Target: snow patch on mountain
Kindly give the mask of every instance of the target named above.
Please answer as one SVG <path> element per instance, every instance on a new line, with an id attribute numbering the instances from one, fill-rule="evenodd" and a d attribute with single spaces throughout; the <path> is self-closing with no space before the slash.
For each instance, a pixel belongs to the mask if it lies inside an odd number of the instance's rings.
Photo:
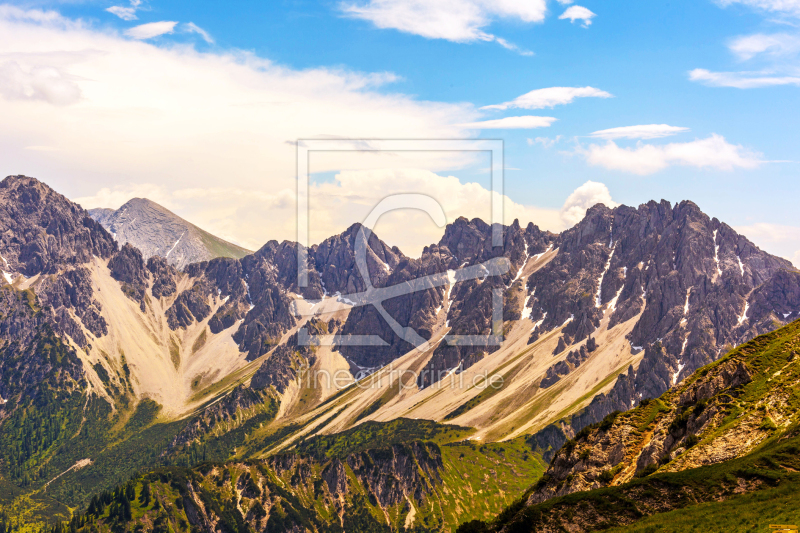
<path id="1" fill-rule="evenodd" d="M 687 289 L 685 303 L 683 312 L 684 316 L 688 314 L 689 310 L 689 304 L 690 296 L 692 289 L 692 287 L 691 287 Z"/>
<path id="2" fill-rule="evenodd" d="M 531 331 L 533 331 L 535 330 L 542 325 L 547 315 L 547 312 L 545 312 L 540 320 L 537 321 L 533 326 Z"/>
<path id="3" fill-rule="evenodd" d="M 598 288 L 595 300 L 596 308 L 600 308 L 602 301 L 602 284 L 605 276 L 609 269 L 615 250 L 612 248 L 611 252 L 607 261 L 604 269 L 600 276 L 598 283 Z"/>
<path id="4" fill-rule="evenodd" d="M 164 257 L 168 259 L 170 254 L 175 248 L 179 243 L 185 234 L 186 232 L 184 231 L 179 238 L 178 238 L 170 249 Z"/>
<path id="5" fill-rule="evenodd" d="M 686 365 L 681 362 L 680 361 L 678 365 L 678 369 L 672 376 L 672 385 L 674 385 L 677 383 L 677 379 L 680 373 Z"/>
<path id="6" fill-rule="evenodd" d="M 715 250 L 714 254 L 714 258 L 716 265 L 717 272 L 720 277 L 722 276 L 722 272 L 720 267 L 719 254 L 719 246 L 717 243 L 717 238 L 718 230 L 714 230 L 713 235 L 714 246 Z"/>
<path id="7" fill-rule="evenodd" d="M 745 307 L 743 312 L 741 316 L 739 317 L 737 326 L 739 326 L 743 324 L 747 318 L 747 314 L 749 309 L 749 303 L 745 301 Z"/>

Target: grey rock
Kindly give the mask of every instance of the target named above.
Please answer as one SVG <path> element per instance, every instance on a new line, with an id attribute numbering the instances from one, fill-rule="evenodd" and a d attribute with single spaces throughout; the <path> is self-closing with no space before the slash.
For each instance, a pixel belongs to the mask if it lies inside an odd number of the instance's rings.
<path id="1" fill-rule="evenodd" d="M 162 206 L 148 199 L 135 198 L 128 201 L 116 211 L 103 208 L 89 210 L 90 215 L 113 235 L 115 240 L 121 244 L 130 243 L 141 251 L 145 261 L 154 256 L 165 257 L 169 264 L 179 269 L 185 268 L 188 264 L 220 257 L 240 258 L 252 252 L 244 248 L 226 241 L 207 232 L 183 219 Z"/>

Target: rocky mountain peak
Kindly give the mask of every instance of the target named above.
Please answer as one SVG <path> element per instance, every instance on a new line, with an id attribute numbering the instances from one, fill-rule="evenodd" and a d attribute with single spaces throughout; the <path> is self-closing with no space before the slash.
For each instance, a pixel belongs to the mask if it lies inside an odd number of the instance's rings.
<path id="1" fill-rule="evenodd" d="M 146 198 L 133 198 L 116 210 L 101 208 L 93 209 L 88 212 L 111 233 L 115 240 L 122 244 L 130 243 L 141 251 L 145 261 L 154 256 L 164 257 L 170 265 L 183 270 L 190 263 L 212 259 L 216 257 L 229 257 L 240 258 L 250 253 L 250 251 L 215 236 L 188 222 L 164 207 Z"/>
<path id="2" fill-rule="evenodd" d="M 95 256 L 107 258 L 116 250 L 116 245 L 111 237 L 80 207 L 36 179 L 24 176 L 9 176 L 0 183 L 0 252 L 3 258 L 4 271 L 17 272 L 29 277 L 42 273 L 56 273 L 62 266 L 85 263 Z"/>
<path id="3" fill-rule="evenodd" d="M 620 377 L 610 393 L 598 396 L 584 412 L 572 417 L 572 427 L 575 431 L 615 410 L 627 409 L 641 398 L 656 397 L 699 368 L 715 360 L 726 350 L 786 322 L 800 310 L 792 306 L 800 297 L 797 287 L 800 275 L 787 260 L 768 255 L 729 226 L 704 214 L 695 203 L 687 201 L 674 205 L 662 200 L 641 205 L 637 208 L 622 206 L 609 210 L 603 206 L 594 206 L 577 226 L 563 233 L 558 256 L 528 281 L 532 317 L 545 317 L 540 327 L 542 332 L 554 329 L 567 321 L 562 333 L 564 351 L 591 335 L 603 317 L 609 317 L 610 328 L 639 316 L 628 337 L 632 350 L 643 350 L 643 359 L 637 368 Z"/>
<path id="4" fill-rule="evenodd" d="M 446 246 L 455 257 L 463 262 L 477 255 L 480 249 L 484 248 L 486 240 L 491 237 L 491 226 L 480 219 L 476 218 L 471 221 L 464 217 L 459 217 L 452 224 L 448 224 L 442 237 L 439 242 L 439 246 Z"/>
<path id="5" fill-rule="evenodd" d="M 361 223 L 355 223 L 344 232 L 338 235 L 332 236 L 313 248 L 313 259 L 316 270 L 320 275 L 325 291 L 332 294 L 338 292 L 349 294 L 365 290 L 366 286 L 357 267 L 355 253 L 357 240 L 362 227 Z M 391 247 L 379 238 L 375 232 L 370 231 L 367 240 L 366 260 L 372 285 L 377 287 L 384 285 L 393 270 L 405 256 L 395 247 Z"/>

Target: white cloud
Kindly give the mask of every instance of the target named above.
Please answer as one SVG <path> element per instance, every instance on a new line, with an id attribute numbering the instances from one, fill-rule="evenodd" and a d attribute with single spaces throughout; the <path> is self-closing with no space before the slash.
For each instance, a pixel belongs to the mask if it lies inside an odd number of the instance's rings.
<path id="1" fill-rule="evenodd" d="M 209 33 L 192 22 L 188 22 L 182 26 L 184 30 L 190 33 L 196 33 L 200 35 L 206 42 L 210 44 L 214 44 L 214 40 Z"/>
<path id="2" fill-rule="evenodd" d="M 355 220 L 363 220 L 378 200 L 392 194 L 412 192 L 426 194 L 437 200 L 444 209 L 448 223 L 460 216 L 471 218 L 478 217 L 486 221 L 491 220 L 491 192 L 480 183 L 463 183 L 457 178 L 420 169 L 400 169 L 395 168 L 340 172 L 333 183 L 323 183 L 312 187 L 311 195 L 312 217 L 310 225 L 312 229 L 312 241 L 317 242 L 327 237 L 334 231 L 342 231 Z M 390 244 L 399 246 L 406 254 L 418 256 L 423 246 L 439 241 L 444 229 L 436 227 L 426 214 L 411 210 L 404 210 L 399 212 L 383 215 L 375 231 Z M 532 221 L 543 228 L 555 231 L 563 230 L 564 224 L 557 210 L 521 205 L 504 196 L 504 220 L 507 224 L 518 218 L 523 226 Z"/>
<path id="3" fill-rule="evenodd" d="M 125 35 L 126 35 L 135 39 L 143 40 L 152 38 L 166 34 L 171 34 L 178 22 L 174 21 L 159 21 L 136 26 L 125 31 Z"/>
<path id="4" fill-rule="evenodd" d="M 762 64 L 758 70 L 731 72 L 715 72 L 699 68 L 689 71 L 690 79 L 709 86 L 747 89 L 791 85 L 800 86 L 800 64 L 797 57 L 800 52 L 800 34 L 792 33 L 755 34 L 737 37 L 728 43 L 729 50 L 741 61 L 758 61 Z M 770 16 L 769 22 L 788 25 L 797 28 L 799 22 L 793 19 L 800 18 L 800 0 L 716 0 L 718 5 L 725 7 L 738 4 Z"/>
<path id="5" fill-rule="evenodd" d="M 800 227 L 768 223 L 757 223 L 749 225 L 737 226 L 733 229 L 746 236 L 759 246 L 770 252 L 781 256 L 792 261 L 794 266 L 800 268 Z"/>
<path id="6" fill-rule="evenodd" d="M 354 222 L 364 220 L 373 206 L 388 195 L 413 192 L 429 195 L 440 203 L 450 224 L 459 216 L 491 220 L 491 192 L 481 183 L 463 183 L 456 177 L 415 168 L 393 168 L 344 171 L 337 173 L 332 182 L 312 183 L 310 190 L 310 241 L 316 243 L 344 230 Z M 132 197 L 148 198 L 174 211 L 180 216 L 221 237 L 251 249 L 259 249 L 267 239 L 243 238 L 236 219 L 243 213 L 249 224 L 293 227 L 291 222 L 296 200 L 295 190 L 288 188 L 270 192 L 232 187 L 191 187 L 169 191 L 164 186 L 142 183 L 101 189 L 93 195 L 73 199 L 85 208 L 100 207 L 118 208 Z M 588 208 L 600 202 L 611 208 L 616 206 L 605 184 L 589 181 L 572 192 L 560 210 L 524 205 L 504 197 L 504 223 L 509 224 L 517 218 L 524 227 L 530 221 L 543 229 L 558 232 L 580 222 Z M 419 256 L 424 246 L 438 242 L 444 229 L 435 226 L 426 214 L 411 209 L 384 214 L 375 229 L 377 234 L 391 245 L 397 245 L 406 255 Z M 296 235 L 290 234 L 286 238 L 294 239 Z"/>
<path id="7" fill-rule="evenodd" d="M 380 29 L 393 29 L 431 39 L 442 39 L 463 43 L 481 41 L 496 41 L 504 47 L 529 55 L 527 51 L 521 50 L 507 41 L 483 30 L 497 18 L 505 18 L 516 19 L 526 23 L 543 22 L 547 10 L 546 0 L 367 0 L 358 2 L 342 2 L 340 6 L 345 15 L 369 21 Z"/>
<path id="8" fill-rule="evenodd" d="M 526 143 L 530 146 L 533 146 L 537 144 L 541 144 L 546 150 L 550 148 L 559 142 L 562 136 L 558 135 L 553 138 L 545 137 L 528 138 Z"/>
<path id="9" fill-rule="evenodd" d="M 745 6 L 769 13 L 794 17 L 800 17 L 800 0 L 717 0 L 718 4 L 724 7 L 737 4 Z"/>
<path id="10" fill-rule="evenodd" d="M 532 116 L 516 116 L 514 117 L 507 117 L 499 119 L 474 122 L 462 125 L 463 127 L 471 129 L 527 129 L 542 128 L 551 126 L 557 119 L 552 117 Z"/>
<path id="11" fill-rule="evenodd" d="M 9 100 L 37 100 L 56 105 L 68 105 L 77 102 L 81 96 L 81 91 L 74 79 L 58 67 L 45 64 L 35 64 L 22 65 L 13 59 L 0 64 L 0 95 Z"/>
<path id="12" fill-rule="evenodd" d="M 311 243 L 316 243 L 344 230 L 354 222 L 364 220 L 373 206 L 388 195 L 411 192 L 426 194 L 437 200 L 443 208 L 449 223 L 461 216 L 489 221 L 491 216 L 491 192 L 480 183 L 462 183 L 458 178 L 416 168 L 394 168 L 344 171 L 337 174 L 333 182 L 312 183 L 310 190 L 311 217 L 309 226 Z M 260 248 L 267 239 L 241 238 L 242 234 L 236 227 L 236 213 L 244 212 L 250 224 L 284 225 L 290 227 L 296 203 L 296 192 L 290 188 L 269 192 L 230 187 L 187 188 L 170 191 L 161 186 L 150 184 L 132 184 L 111 189 L 105 187 L 92 196 L 73 199 L 85 208 L 100 207 L 117 208 L 133 197 L 147 197 L 212 233 L 252 249 Z M 424 246 L 438 242 L 444 229 L 436 227 L 425 214 L 411 209 L 384 215 L 375 229 L 380 237 L 409 255 L 418 256 Z M 524 225 L 531 221 L 546 229 L 558 232 L 566 227 L 557 210 L 523 206 L 504 196 L 504 221 L 510 224 L 516 217 Z M 286 235 L 292 240 L 296 235 Z"/>
<path id="13" fill-rule="evenodd" d="M 553 87 L 533 90 L 508 102 L 483 107 L 482 109 L 494 109 L 505 110 L 510 108 L 533 109 L 539 109 L 572 103 L 577 98 L 593 97 L 606 98 L 613 97 L 610 93 L 588 86 L 586 87 Z"/>
<path id="14" fill-rule="evenodd" d="M 465 138 L 470 132 L 458 125 L 478 121 L 481 115 L 472 105 L 422 101 L 390 91 L 386 84 L 398 78 L 390 73 L 365 73 L 323 68 L 295 70 L 245 52 L 201 53 L 188 46 L 158 46 L 65 18 L 51 12 L 18 10 L 0 6 L 0 63 L 14 62 L 27 77 L 38 68 L 53 68 L 81 97 L 62 98 L 52 87 L 40 88 L 25 77 L 31 88 L 20 90 L 5 77 L 0 95 L 0 117 L 13 127 L 0 128 L 0 175 L 21 174 L 35 176 L 71 198 L 88 198 L 109 187 L 106 196 L 118 203 L 134 193 L 141 196 L 150 192 L 125 191 L 129 184 L 162 184 L 166 191 L 156 200 L 185 211 L 175 211 L 207 230 L 252 247 L 273 239 L 296 239 L 294 206 L 285 207 L 285 200 L 262 200 L 296 188 L 296 140 L 314 138 L 388 139 L 407 138 Z M 472 163 L 470 154 L 456 153 L 377 154 L 354 152 L 333 157 L 323 153 L 312 157 L 312 173 L 351 169 L 419 166 L 435 171 L 453 171 Z M 195 208 L 176 192 L 194 188 L 214 190 L 217 195 Z"/>
<path id="15" fill-rule="evenodd" d="M 773 57 L 787 56 L 797 54 L 800 50 L 800 36 L 782 33 L 784 34 L 755 34 L 736 38 L 729 45 L 729 49 L 741 60 L 748 60 L 754 57 L 762 54 Z"/>
<path id="16" fill-rule="evenodd" d="M 141 4 L 141 0 L 130 0 L 130 6 L 113 6 L 106 9 L 106 11 L 115 15 L 124 20 L 128 21 L 137 20 L 136 12 Z"/>
<path id="17" fill-rule="evenodd" d="M 592 19 L 597 15 L 588 9 L 582 6 L 571 6 L 565 10 L 565 11 L 559 18 L 560 20 L 569 19 L 572 24 L 577 20 L 582 21 L 582 27 L 587 28 L 592 24 Z"/>
<path id="18" fill-rule="evenodd" d="M 673 135 L 680 133 L 689 131 L 689 128 L 671 126 L 664 124 L 652 124 L 648 125 L 641 125 L 611 128 L 592 132 L 591 137 L 606 139 L 649 139 L 660 138 Z"/>
<path id="19" fill-rule="evenodd" d="M 573 0 L 557 0 L 559 4 L 564 5 L 569 5 L 573 3 Z"/>
<path id="20" fill-rule="evenodd" d="M 573 226 L 582 220 L 586 213 L 587 209 L 597 204 L 601 203 L 610 208 L 618 207 L 619 203 L 613 201 L 609 190 L 605 184 L 592 181 L 588 181 L 572 192 L 565 202 L 560 212 L 560 216 L 563 222 L 568 226 Z"/>
<path id="21" fill-rule="evenodd" d="M 586 148 L 580 148 L 576 151 L 585 156 L 589 164 L 613 170 L 618 170 L 640 175 L 651 174 L 673 165 L 691 166 L 701 168 L 711 168 L 719 170 L 732 170 L 736 168 L 754 168 L 763 162 L 758 154 L 748 151 L 740 145 L 731 145 L 721 135 L 713 134 L 707 138 L 683 143 L 674 143 L 663 145 L 646 144 L 639 142 L 635 148 L 623 148 L 610 140 L 604 145 L 591 144 Z"/>
<path id="22" fill-rule="evenodd" d="M 773 86 L 790 85 L 800 85 L 800 77 L 794 76 L 784 76 L 761 72 L 712 72 L 705 69 L 695 69 L 689 72 L 689 80 L 700 82 L 706 85 L 717 87 L 730 87 L 742 89 L 760 88 Z"/>

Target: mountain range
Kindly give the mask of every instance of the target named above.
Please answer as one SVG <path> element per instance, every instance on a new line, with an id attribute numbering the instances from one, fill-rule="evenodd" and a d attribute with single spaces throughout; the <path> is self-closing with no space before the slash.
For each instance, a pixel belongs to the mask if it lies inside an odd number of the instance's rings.
<path id="1" fill-rule="evenodd" d="M 724 439 L 746 443 L 726 455 L 711 437 L 753 383 L 761 384 L 747 405 L 776 410 L 775 381 L 757 378 L 753 361 L 773 352 L 764 342 L 796 342 L 795 322 L 800 316 L 800 272 L 784 259 L 770 255 L 691 202 L 650 202 L 636 207 L 595 205 L 575 227 L 558 234 L 515 223 L 502 227 L 503 246 L 492 247 L 492 225 L 459 217 L 415 259 L 371 233 L 366 237 L 364 275 L 356 251 L 363 228 L 358 224 L 303 251 L 309 284 L 298 284 L 298 243 L 270 241 L 253 254 L 213 237 L 148 200 L 133 199 L 117 211 L 87 211 L 33 178 L 11 176 L 0 182 L 0 249 L 5 283 L 0 291 L 0 489 L 0 525 L 18 515 L 31 524 L 72 519 L 73 527 L 134 528 L 134 513 L 145 530 L 266 531 L 454 531 L 458 526 L 526 532 L 545 505 L 579 493 L 741 458 L 794 423 L 794 412 L 764 416 L 777 428 L 754 434 L 737 422 Z M 360 304 L 359 293 L 401 287 L 379 307 Z M 540 531 L 571 529 L 557 516 Z M 614 525 L 587 519 L 578 531 Z M 502 322 L 493 311 L 494 295 L 502 295 Z M 468 342 L 502 335 L 502 343 Z M 357 339 L 366 335 L 378 340 L 363 346 Z M 508 266 L 499 276 L 488 264 Z"/>

